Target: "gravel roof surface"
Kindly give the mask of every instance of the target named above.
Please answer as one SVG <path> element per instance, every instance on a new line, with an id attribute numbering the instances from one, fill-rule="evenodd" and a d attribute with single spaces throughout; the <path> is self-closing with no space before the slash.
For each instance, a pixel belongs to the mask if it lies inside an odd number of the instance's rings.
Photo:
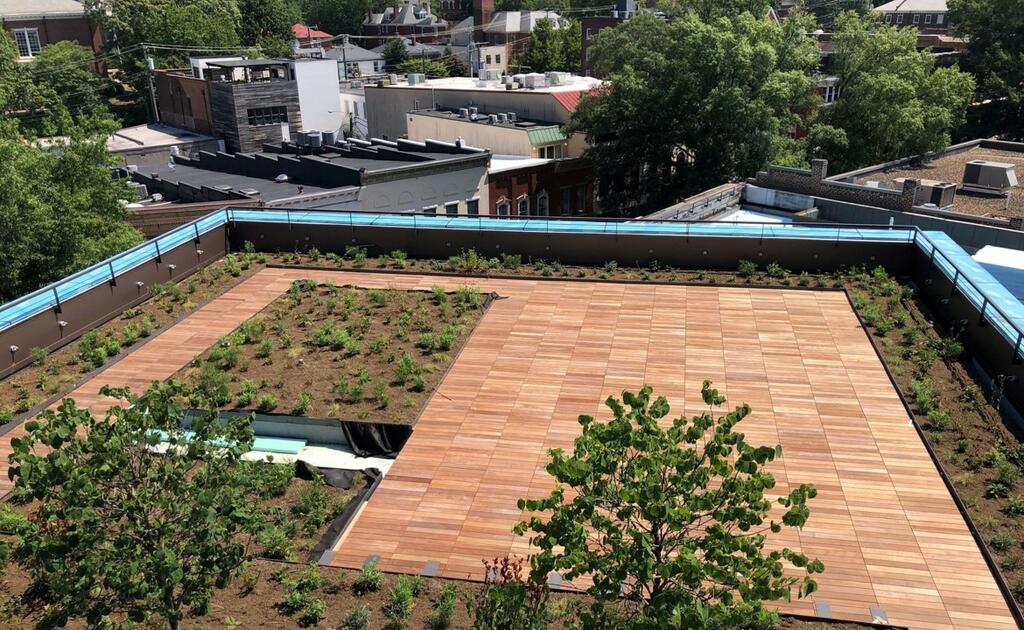
<path id="1" fill-rule="evenodd" d="M 864 183 L 869 180 L 890 182 L 897 178 L 906 177 L 961 183 L 965 164 L 969 161 L 978 159 L 1015 164 L 1018 180 L 1024 179 L 1024 153 L 974 147 L 968 150 L 940 157 L 920 167 L 903 166 L 882 172 L 873 173 L 857 178 L 857 183 Z M 953 210 L 971 215 L 1002 218 L 1019 217 L 1024 213 L 1024 188 L 1019 184 L 1010 191 L 1009 210 L 1007 212 L 1007 198 L 984 196 L 958 189 L 955 200 Z"/>

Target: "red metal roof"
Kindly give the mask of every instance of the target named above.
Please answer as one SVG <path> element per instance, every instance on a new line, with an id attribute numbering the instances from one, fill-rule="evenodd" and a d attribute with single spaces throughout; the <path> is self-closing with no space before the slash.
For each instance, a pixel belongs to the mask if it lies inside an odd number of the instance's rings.
<path id="1" fill-rule="evenodd" d="M 292 24 L 292 31 L 294 36 L 301 41 L 307 39 L 329 39 L 333 37 L 332 35 L 323 31 L 315 29 L 299 23 Z"/>
<path id="2" fill-rule="evenodd" d="M 581 97 L 585 94 L 596 94 L 598 90 L 578 90 L 574 91 L 560 91 L 551 93 L 558 103 L 562 105 L 570 114 L 574 112 L 578 105 Z"/>

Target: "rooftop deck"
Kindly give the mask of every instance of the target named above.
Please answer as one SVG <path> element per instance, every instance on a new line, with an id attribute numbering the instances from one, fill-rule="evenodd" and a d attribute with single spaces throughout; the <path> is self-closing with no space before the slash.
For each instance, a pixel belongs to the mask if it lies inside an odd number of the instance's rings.
<path id="1" fill-rule="evenodd" d="M 525 540 L 511 535 L 510 528 L 521 516 L 514 503 L 519 497 L 544 495 L 552 486 L 543 469 L 547 447 L 570 446 L 578 431 L 576 415 L 589 412 L 606 418 L 601 399 L 648 383 L 673 403 L 675 414 L 700 412 L 700 381 L 711 378 L 733 403 L 750 402 L 755 412 L 741 427 L 754 442 L 783 444 L 784 456 L 774 467 L 780 494 L 792 483 L 813 482 L 819 487 L 808 528 L 773 539 L 822 559 L 827 569 L 813 598 L 784 605 L 782 610 L 814 614 L 816 609 L 841 619 L 868 620 L 881 609 L 890 622 L 916 628 L 1013 628 L 1013 620 L 994 580 L 843 292 L 546 280 L 506 280 L 397 274 L 265 269 L 238 285 L 78 388 L 72 397 L 99 412 L 108 404 L 96 394 L 102 384 L 143 387 L 150 381 L 167 377 L 286 290 L 293 279 L 307 278 L 368 287 L 411 289 L 470 284 L 503 296 L 493 303 L 424 412 L 410 441 L 347 535 L 323 561 L 356 568 L 370 555 L 379 555 L 383 569 L 418 573 L 434 559 L 442 576 L 481 579 L 483 557 L 529 551 Z M 5 471 L 10 439 L 22 433 L 19 425 L 0 438 L 0 491 L 11 488 Z"/>

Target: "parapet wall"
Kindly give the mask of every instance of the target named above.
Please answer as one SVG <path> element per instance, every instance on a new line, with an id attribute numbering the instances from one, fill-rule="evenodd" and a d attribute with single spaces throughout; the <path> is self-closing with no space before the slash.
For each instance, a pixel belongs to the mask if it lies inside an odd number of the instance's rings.
<path id="1" fill-rule="evenodd" d="M 827 160 L 817 159 L 812 161 L 811 170 L 774 166 L 769 166 L 767 170 L 758 172 L 751 183 L 757 186 L 817 197 L 831 198 L 847 202 L 905 212 L 913 209 L 918 180 L 907 179 L 901 191 L 882 189 L 856 184 L 827 180 Z"/>

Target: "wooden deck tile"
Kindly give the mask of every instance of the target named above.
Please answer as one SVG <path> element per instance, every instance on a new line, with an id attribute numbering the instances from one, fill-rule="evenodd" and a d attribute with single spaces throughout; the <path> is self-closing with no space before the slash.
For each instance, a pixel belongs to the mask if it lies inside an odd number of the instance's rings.
<path id="1" fill-rule="evenodd" d="M 670 399 L 674 414 L 701 412 L 700 383 L 707 377 L 735 404 L 748 402 L 755 413 L 740 426 L 752 441 L 783 444 L 784 457 L 772 465 L 780 493 L 804 481 L 818 484 L 809 524 L 800 532 L 786 531 L 769 544 L 798 547 L 826 563 L 819 592 L 807 600 L 781 605 L 781 610 L 812 614 L 814 601 L 827 602 L 838 618 L 867 621 L 872 607 L 884 608 L 891 623 L 926 629 L 1015 627 L 995 582 L 844 295 L 840 292 L 470 278 L 265 268 L 79 387 L 71 396 L 101 413 L 109 403 L 96 393 L 104 383 L 142 389 L 151 381 L 166 378 L 281 294 L 294 279 L 305 278 L 366 287 L 426 290 L 435 285 L 451 288 L 468 285 L 503 296 L 490 307 L 425 410 L 409 442 L 352 527 L 336 547 L 332 565 L 359 568 L 370 554 L 378 555 L 385 570 L 418 573 L 429 560 L 437 561 L 441 576 L 482 580 L 482 558 L 529 551 L 526 540 L 512 535 L 511 528 L 523 515 L 515 506 L 517 498 L 547 494 L 553 483 L 544 471 L 547 448 L 571 448 L 581 412 L 608 418 L 602 399 L 647 384 Z M 17 426 L 0 439 L 0 492 L 11 489 L 6 475 L 9 440 L 23 431 Z"/>

